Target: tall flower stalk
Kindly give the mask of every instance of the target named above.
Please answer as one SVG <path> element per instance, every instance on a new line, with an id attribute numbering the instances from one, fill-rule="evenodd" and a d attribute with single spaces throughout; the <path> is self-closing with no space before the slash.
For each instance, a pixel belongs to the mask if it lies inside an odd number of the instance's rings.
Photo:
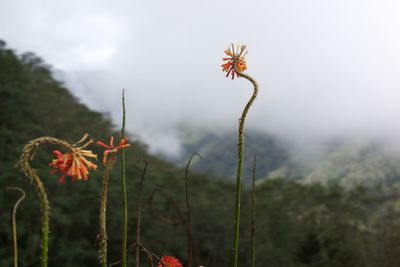
<path id="1" fill-rule="evenodd" d="M 88 150 L 84 150 L 88 145 L 92 143 L 92 140 L 87 141 L 85 144 L 81 145 L 88 137 L 86 133 L 83 138 L 73 145 L 70 144 L 63 140 L 47 136 L 31 140 L 23 149 L 18 165 L 23 172 L 29 179 L 31 183 L 35 186 L 40 201 L 41 213 L 41 267 L 47 267 L 48 263 L 48 245 L 49 223 L 49 214 L 50 206 L 45 188 L 37 172 L 29 163 L 33 160 L 39 146 L 45 144 L 57 145 L 65 148 L 69 151 L 64 154 L 57 150 L 53 151 L 56 157 L 50 165 L 54 168 L 53 173 L 58 172 L 62 174 L 58 182 L 63 182 L 66 176 L 70 176 L 72 181 L 77 180 L 86 180 L 90 169 L 96 169 L 97 166 L 86 159 L 86 157 L 94 158 L 98 157 Z"/>
<path id="2" fill-rule="evenodd" d="M 16 187 L 6 187 L 6 190 L 14 190 L 18 191 L 22 193 L 21 197 L 17 200 L 14 206 L 12 214 L 13 242 L 14 263 L 14 267 L 18 267 L 18 253 L 17 236 L 16 217 L 17 210 L 20 203 L 24 200 L 26 195 L 24 190 L 20 188 Z"/>
<path id="3" fill-rule="evenodd" d="M 131 146 L 127 143 L 126 139 L 121 139 L 120 144 L 114 147 L 114 137 L 111 137 L 108 145 L 98 140 L 96 144 L 104 148 L 105 148 L 103 155 L 103 164 L 105 167 L 103 178 L 102 187 L 100 197 L 100 208 L 99 223 L 100 227 L 99 240 L 100 249 L 99 250 L 99 259 L 102 267 L 107 267 L 107 245 L 108 241 L 107 232 L 107 203 L 108 183 L 110 176 L 110 172 L 114 165 L 117 152 Z"/>
<path id="4" fill-rule="evenodd" d="M 258 89 L 258 84 L 253 78 L 248 75 L 243 73 L 247 68 L 245 57 L 247 53 L 245 45 L 235 47 L 233 45 L 224 52 L 228 56 L 222 60 L 227 61 L 222 66 L 224 72 L 227 72 L 226 76 L 231 75 L 232 79 L 236 77 L 244 78 L 252 83 L 254 88 L 253 90 L 253 94 L 247 103 L 239 120 L 238 137 L 238 159 L 237 170 L 236 189 L 235 206 L 234 229 L 234 234 L 232 253 L 232 267 L 238 267 L 238 254 L 239 232 L 240 218 L 241 198 L 242 176 L 244 149 L 244 131 L 246 116 L 251 106 L 257 97 Z"/>
<path id="5" fill-rule="evenodd" d="M 99 247 L 100 245 L 99 254 L 99 259 L 101 263 L 102 267 L 107 267 L 107 254 L 108 248 L 107 246 L 108 240 L 106 224 L 107 204 L 107 200 L 108 188 L 110 172 L 114 165 L 116 157 L 116 153 L 121 150 L 130 146 L 125 139 L 120 140 L 120 145 L 114 146 L 114 139 L 112 136 L 108 145 L 100 141 L 96 144 L 106 149 L 103 154 L 103 164 L 105 167 L 105 169 L 102 181 L 102 190 L 100 200 L 100 208 L 99 223 L 100 227 L 99 232 Z"/>
<path id="6" fill-rule="evenodd" d="M 100 197 L 100 208 L 99 223 L 100 227 L 99 238 L 99 259 L 102 267 L 107 267 L 107 245 L 108 239 L 106 225 L 107 202 L 107 198 L 109 179 L 110 173 L 112 168 L 114 164 L 114 157 L 106 162 L 105 169 L 102 180 L 102 189 Z"/>
<path id="7" fill-rule="evenodd" d="M 125 163 L 125 152 L 126 151 L 122 150 L 121 155 L 121 186 L 122 192 L 123 214 L 123 231 L 122 250 L 121 265 L 122 267 L 126 267 L 127 261 L 126 262 L 127 252 L 127 234 L 128 214 L 127 199 L 126 186 Z M 122 141 L 125 137 L 125 123 L 126 119 L 125 98 L 125 90 L 123 90 L 122 95 L 122 120 L 121 139 Z"/>

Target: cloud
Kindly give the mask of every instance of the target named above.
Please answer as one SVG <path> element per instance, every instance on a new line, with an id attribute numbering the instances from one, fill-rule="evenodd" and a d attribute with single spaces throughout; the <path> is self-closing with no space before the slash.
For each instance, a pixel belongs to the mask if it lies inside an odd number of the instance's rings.
<path id="1" fill-rule="evenodd" d="M 0 34 L 10 45 L 21 51 L 32 50 L 58 69 L 62 70 L 72 91 L 92 108 L 110 113 L 117 123 L 120 116 L 120 93 L 123 87 L 127 90 L 129 128 L 150 144 L 153 151 L 179 153 L 178 126 L 184 123 L 218 130 L 235 127 L 243 106 L 251 93 L 251 86 L 244 80 L 231 81 L 225 78 L 220 68 L 223 51 L 231 42 L 247 44 L 249 49 L 248 60 L 248 72 L 257 79 L 260 85 L 259 97 L 249 115 L 249 126 L 278 134 L 288 139 L 321 140 L 334 136 L 377 137 L 398 140 L 400 135 L 400 77 L 400 37 L 398 33 L 400 18 L 397 13 L 400 3 L 393 1 L 340 0 L 336 1 L 296 0 L 250 1 L 189 1 L 178 0 L 164 1 L 55 1 L 45 0 L 38 2 L 17 0 L 5 2 L 0 12 Z"/>

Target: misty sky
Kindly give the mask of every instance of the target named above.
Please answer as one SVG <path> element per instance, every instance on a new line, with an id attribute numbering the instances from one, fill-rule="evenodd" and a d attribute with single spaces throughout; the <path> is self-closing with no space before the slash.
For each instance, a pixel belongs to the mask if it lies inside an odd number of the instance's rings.
<path id="1" fill-rule="evenodd" d="M 245 80 L 226 79 L 220 67 L 224 49 L 231 43 L 248 44 L 248 73 L 258 80 L 260 87 L 259 97 L 248 117 L 248 126 L 261 129 L 292 139 L 323 140 L 333 136 L 380 137 L 400 141 L 400 1 L 338 0 L 333 1 L 311 0 L 227 1 L 211 0 L 194 1 L 184 0 L 100 1 L 2 0 L 0 7 L 0 37 L 19 52 L 33 51 L 58 70 L 63 72 L 67 84 L 73 93 L 92 108 L 110 114 L 117 124 L 120 120 L 120 96 L 122 88 L 127 89 L 128 128 L 150 144 L 153 151 L 179 152 L 179 126 L 186 124 L 216 129 L 214 130 L 235 128 L 243 106 L 251 94 L 251 85 Z"/>

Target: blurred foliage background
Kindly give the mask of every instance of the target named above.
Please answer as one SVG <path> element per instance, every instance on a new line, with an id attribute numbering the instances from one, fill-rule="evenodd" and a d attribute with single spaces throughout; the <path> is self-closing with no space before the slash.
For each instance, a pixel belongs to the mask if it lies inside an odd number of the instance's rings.
<path id="1" fill-rule="evenodd" d="M 399 191 L 396 186 L 354 186 L 349 188 L 333 182 L 322 185 L 316 182 L 303 183 L 298 179 L 266 179 L 257 186 L 256 256 L 258 266 L 283 267 L 326 266 L 332 267 L 341 266 L 385 267 L 398 266 L 400 251 Z M 15 167 L 22 149 L 29 140 L 42 136 L 51 136 L 75 143 L 86 131 L 96 140 L 108 141 L 111 135 L 118 136 L 118 127 L 100 113 L 92 111 L 73 97 L 63 83 L 54 79 L 51 68 L 33 53 L 18 54 L 0 40 L 0 266 L 12 266 L 12 239 L 11 214 L 13 206 L 19 195 L 13 191 L 5 191 L 6 186 L 22 187 L 27 193 L 27 199 L 21 204 L 17 214 L 20 266 L 38 266 L 40 251 L 40 210 L 35 190 L 24 175 Z M 57 184 L 57 175 L 50 175 L 48 164 L 52 157 L 51 152 L 55 147 L 43 146 L 33 162 L 45 184 L 51 205 L 49 256 L 49 266 L 67 267 L 97 266 L 97 244 L 99 202 L 102 168 L 99 160 L 99 171 L 91 173 L 89 181 L 83 182 Z M 143 190 L 142 242 L 146 248 L 159 255 L 173 255 L 183 262 L 187 259 L 186 250 L 187 243 L 185 229 L 182 225 L 171 225 L 163 223 L 154 214 L 173 219 L 185 214 L 184 170 L 148 154 L 144 144 L 131 140 L 133 147 L 126 150 L 127 166 L 129 213 L 129 244 L 136 241 L 136 216 L 138 189 L 143 164 L 136 165 L 137 160 L 147 160 L 149 164 Z M 194 251 L 195 266 L 229 266 L 232 237 L 234 186 L 231 182 L 218 179 L 210 174 L 198 174 L 191 171 L 189 192 L 192 204 Z M 120 256 L 121 230 L 121 202 L 119 168 L 118 162 L 111 175 L 108 208 L 109 262 L 118 261 Z M 250 266 L 250 204 L 251 196 L 248 189 L 243 194 L 239 266 Z M 171 203 L 158 195 L 154 200 L 151 214 L 149 201 L 153 190 L 160 188 L 175 198 L 180 211 L 176 211 Z M 287 161 L 287 155 L 276 146 L 271 148 L 274 155 L 264 156 L 271 159 L 268 166 L 275 168 L 277 163 L 272 159 Z M 274 143 L 264 142 L 265 152 Z M 132 266 L 134 255 L 132 251 L 128 264 Z M 93 145 L 94 152 L 102 153 Z"/>

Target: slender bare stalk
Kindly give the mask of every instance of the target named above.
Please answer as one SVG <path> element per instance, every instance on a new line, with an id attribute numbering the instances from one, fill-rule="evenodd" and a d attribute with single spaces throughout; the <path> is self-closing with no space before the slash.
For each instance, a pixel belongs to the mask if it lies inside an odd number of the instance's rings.
<path id="1" fill-rule="evenodd" d="M 194 156 L 198 156 L 200 158 L 202 157 L 197 153 L 193 153 L 190 157 L 187 163 L 185 170 L 185 191 L 186 195 L 187 213 L 187 223 L 186 221 L 187 227 L 187 235 L 188 243 L 187 247 L 188 253 L 188 261 L 187 266 L 190 267 L 192 266 L 192 259 L 193 249 L 192 234 L 191 213 L 190 203 L 188 191 L 188 178 L 189 168 L 192 160 Z"/>
<path id="2" fill-rule="evenodd" d="M 136 163 L 140 163 L 138 162 L 143 161 L 145 164 L 143 169 L 141 178 L 139 186 L 138 200 L 137 217 L 137 229 L 136 244 L 140 244 L 141 228 L 141 212 L 142 198 L 142 194 L 143 184 L 147 169 L 148 165 L 148 162 L 145 160 L 140 160 Z M 137 245 L 136 250 L 136 267 L 139 267 L 140 261 L 140 249 Z"/>
<path id="3" fill-rule="evenodd" d="M 255 211 L 255 199 L 256 191 L 255 187 L 256 175 L 256 161 L 257 159 L 255 155 L 254 157 L 253 166 L 252 185 L 252 219 L 251 223 L 252 247 L 252 267 L 255 267 L 256 259 L 256 251 L 255 232 L 255 224 L 256 218 Z"/>
<path id="4" fill-rule="evenodd" d="M 65 141 L 61 140 L 51 137 L 46 136 L 32 140 L 25 146 L 22 152 L 18 165 L 23 172 L 29 179 L 35 187 L 39 198 L 42 213 L 41 220 L 41 267 L 47 267 L 48 263 L 48 245 L 49 223 L 49 213 L 50 207 L 45 189 L 43 184 L 35 169 L 31 167 L 30 163 L 33 159 L 39 146 L 43 144 L 48 144 L 59 145 L 64 147 L 68 149 L 74 149 L 74 147 Z"/>
<path id="5" fill-rule="evenodd" d="M 257 96 L 258 90 L 258 84 L 253 78 L 246 74 L 240 72 L 237 68 L 236 64 L 234 64 L 235 71 L 239 77 L 245 78 L 253 84 L 254 89 L 253 94 L 247 103 L 243 111 L 239 121 L 238 138 L 238 165 L 237 169 L 236 192 L 235 207 L 234 230 L 234 236 L 232 254 L 232 267 L 238 267 L 238 254 L 239 232 L 240 218 L 241 198 L 242 176 L 243 163 L 244 149 L 244 134 L 245 120 L 248 112 L 251 106 L 255 100 Z"/>
<path id="6" fill-rule="evenodd" d="M 124 148 L 121 152 L 121 185 L 122 193 L 123 215 L 123 230 L 122 251 L 121 267 L 126 267 L 127 263 L 127 237 L 128 219 L 127 196 L 126 189 L 126 185 L 125 162 L 125 151 Z M 125 97 L 125 90 L 123 90 L 122 95 L 122 123 L 121 136 L 121 140 L 125 138 L 125 124 L 126 120 Z"/>
<path id="7" fill-rule="evenodd" d="M 26 195 L 24 190 L 20 188 L 16 187 L 6 187 L 6 190 L 14 190 L 19 191 L 23 194 L 22 195 L 16 202 L 13 209 L 12 215 L 12 219 L 13 237 L 13 243 L 14 263 L 14 267 L 18 267 L 18 255 L 17 236 L 16 219 L 16 215 L 17 209 L 20 203 L 24 200 Z"/>

